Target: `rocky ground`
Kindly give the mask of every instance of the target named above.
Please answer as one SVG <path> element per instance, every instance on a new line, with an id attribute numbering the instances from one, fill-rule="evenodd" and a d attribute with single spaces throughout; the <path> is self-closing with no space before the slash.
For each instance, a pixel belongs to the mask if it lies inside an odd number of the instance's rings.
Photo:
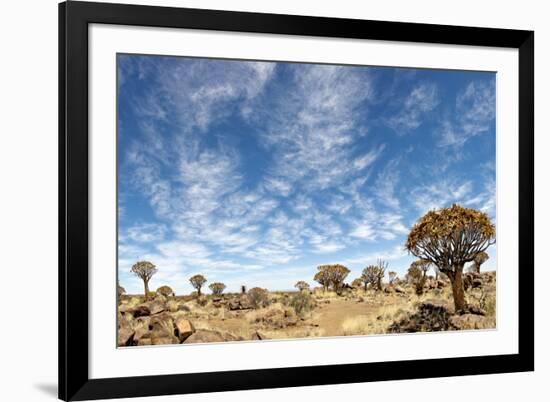
<path id="1" fill-rule="evenodd" d="M 149 301 L 145 302 L 142 296 L 121 295 L 118 314 L 118 346 L 135 346 L 259 340 L 327 336 L 361 335 L 431 331 L 487 329 L 496 328 L 496 272 L 488 272 L 480 274 L 471 274 L 466 278 L 468 310 L 459 314 L 454 312 L 450 285 L 445 281 L 427 280 L 423 295 L 417 296 L 413 287 L 403 283 L 385 286 L 383 291 L 350 289 L 339 295 L 317 289 L 302 296 L 308 303 L 305 309 L 296 307 L 295 299 L 298 292 L 272 292 L 263 307 L 254 309 L 247 295 L 228 294 L 223 296 L 179 297 L 166 298 L 160 295 Z"/>

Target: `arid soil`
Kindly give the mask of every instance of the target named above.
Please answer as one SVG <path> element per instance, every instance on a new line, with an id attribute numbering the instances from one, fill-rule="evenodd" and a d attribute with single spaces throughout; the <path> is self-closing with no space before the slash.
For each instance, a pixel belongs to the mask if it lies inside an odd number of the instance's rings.
<path id="1" fill-rule="evenodd" d="M 466 294 L 469 310 L 455 315 L 449 283 L 442 281 L 428 280 L 421 296 L 416 293 L 414 287 L 405 283 L 386 285 L 383 290 L 348 289 L 338 293 L 320 289 L 298 292 L 271 292 L 263 305 L 253 308 L 246 294 L 204 295 L 200 297 L 180 296 L 166 298 L 159 295 L 146 303 L 142 295 L 121 295 L 118 316 L 118 346 L 142 346 L 167 344 L 279 339 L 330 336 L 363 335 L 408 332 L 454 330 L 489 329 L 496 327 L 496 272 L 486 272 L 479 275 L 474 286 L 467 289 Z M 296 301 L 302 301 L 306 306 L 298 305 Z"/>

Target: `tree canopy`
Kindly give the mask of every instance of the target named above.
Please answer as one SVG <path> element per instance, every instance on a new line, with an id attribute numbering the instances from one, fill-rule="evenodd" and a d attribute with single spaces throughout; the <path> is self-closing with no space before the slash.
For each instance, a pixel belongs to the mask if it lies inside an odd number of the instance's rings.
<path id="1" fill-rule="evenodd" d="M 138 261 L 132 266 L 131 271 L 137 276 L 148 283 L 151 278 L 157 271 L 156 266 L 148 261 Z"/>
<path id="2" fill-rule="evenodd" d="M 456 268 L 474 260 L 478 253 L 485 251 L 495 240 L 496 230 L 488 215 L 483 212 L 453 204 L 452 207 L 428 212 L 416 223 L 409 234 L 405 245 L 407 250 L 416 257 L 433 262 L 442 272 L 452 271 Z"/>
<path id="3" fill-rule="evenodd" d="M 348 268 L 340 264 L 329 264 L 327 265 L 322 265 L 318 267 L 319 272 L 315 275 L 314 280 L 320 283 L 326 288 L 331 285 L 335 291 L 339 289 L 343 283 L 350 271 Z"/>
<path id="4" fill-rule="evenodd" d="M 214 282 L 209 285 L 209 289 L 211 290 L 214 295 L 220 295 L 222 294 L 226 287 L 226 285 L 220 282 Z"/>

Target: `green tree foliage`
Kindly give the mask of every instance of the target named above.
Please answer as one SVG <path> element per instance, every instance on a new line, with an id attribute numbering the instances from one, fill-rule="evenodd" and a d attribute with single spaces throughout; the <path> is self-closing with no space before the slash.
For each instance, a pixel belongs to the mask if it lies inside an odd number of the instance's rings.
<path id="1" fill-rule="evenodd" d="M 462 207 L 456 204 L 449 208 L 445 208 L 428 212 L 415 224 L 407 238 L 405 246 L 410 253 L 418 258 L 430 261 L 449 277 L 452 286 L 455 308 L 456 312 L 465 310 L 465 304 L 462 274 L 465 264 L 474 260 L 478 254 L 485 251 L 490 245 L 495 243 L 496 229 L 487 214 L 478 210 Z"/>
<path id="2" fill-rule="evenodd" d="M 131 271 L 133 273 L 137 276 L 143 281 L 144 285 L 144 290 L 145 300 L 147 301 L 149 297 L 149 282 L 152 277 L 157 271 L 156 266 L 148 261 L 138 261 L 132 266 Z"/>
<path id="3" fill-rule="evenodd" d="M 211 290 L 214 295 L 221 295 L 225 289 L 226 287 L 226 285 L 220 282 L 215 282 L 209 285 L 209 289 Z"/>
<path id="4" fill-rule="evenodd" d="M 207 282 L 207 280 L 203 275 L 199 274 L 192 276 L 189 280 L 192 285 L 197 291 L 198 298 L 199 297 L 201 296 L 201 289 L 203 285 Z"/>

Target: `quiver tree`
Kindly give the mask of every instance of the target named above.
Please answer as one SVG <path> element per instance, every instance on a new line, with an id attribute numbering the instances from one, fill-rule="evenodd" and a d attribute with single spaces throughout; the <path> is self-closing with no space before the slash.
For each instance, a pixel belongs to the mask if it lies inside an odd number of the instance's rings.
<path id="1" fill-rule="evenodd" d="M 407 238 L 405 246 L 410 253 L 419 258 L 430 261 L 449 277 L 452 286 L 454 303 L 456 312 L 465 311 L 465 304 L 463 282 L 463 270 L 466 263 L 474 260 L 478 253 L 485 251 L 490 245 L 495 243 L 496 230 L 488 215 L 483 212 L 453 204 L 453 207 L 428 212 L 414 225 Z"/>
<path id="2" fill-rule="evenodd" d="M 415 261 L 410 265 L 418 268 L 421 270 L 423 279 L 425 280 L 427 276 L 427 273 L 429 269 L 432 264 L 430 260 L 420 259 Z"/>
<path id="3" fill-rule="evenodd" d="M 226 287 L 226 285 L 222 283 L 218 282 L 216 282 L 209 285 L 209 288 L 212 292 L 212 294 L 217 295 L 221 295 L 225 289 Z"/>
<path id="4" fill-rule="evenodd" d="M 363 279 L 365 290 L 367 290 L 367 286 L 369 283 L 378 290 L 382 290 L 382 280 L 385 274 L 385 270 L 387 269 L 388 264 L 382 260 L 378 260 L 377 265 L 370 265 L 363 269 L 361 278 Z"/>
<path id="5" fill-rule="evenodd" d="M 310 286 L 307 282 L 303 281 L 298 281 L 294 286 L 301 291 L 309 290 Z"/>
<path id="6" fill-rule="evenodd" d="M 329 270 L 322 270 L 320 269 L 315 275 L 313 279 L 317 282 L 322 286 L 325 293 L 330 285 L 330 275 L 328 271 Z"/>
<path id="7" fill-rule="evenodd" d="M 131 271 L 133 273 L 141 279 L 143 280 L 144 284 L 144 290 L 145 300 L 147 301 L 149 297 L 150 292 L 149 291 L 149 282 L 152 277 L 157 271 L 156 266 L 148 261 L 138 261 L 132 266 Z"/>
<path id="8" fill-rule="evenodd" d="M 207 282 L 206 278 L 202 275 L 198 274 L 193 276 L 189 279 L 189 280 L 192 285 L 197 291 L 197 296 L 200 297 L 201 295 L 201 289 L 203 285 Z"/>
<path id="9" fill-rule="evenodd" d="M 488 254 L 485 251 L 478 253 L 475 257 L 472 264 L 471 269 L 472 272 L 480 273 L 480 269 L 482 264 L 486 262 L 489 258 Z"/>
<path id="10" fill-rule="evenodd" d="M 161 286 L 156 290 L 156 294 L 159 294 L 165 297 L 175 296 L 175 294 L 171 287 L 170 287 L 166 285 L 162 285 L 164 286 Z"/>
<path id="11" fill-rule="evenodd" d="M 414 286 L 417 295 L 423 295 L 424 285 L 426 281 L 426 276 L 424 271 L 417 265 L 413 263 L 409 268 L 406 275 L 407 281 Z"/>
<path id="12" fill-rule="evenodd" d="M 331 264 L 327 265 L 322 265 L 318 267 L 319 271 L 314 278 L 317 281 L 322 284 L 326 291 L 328 286 L 332 286 L 334 291 L 338 292 L 341 288 L 345 279 L 350 271 L 347 267 L 339 264 Z M 324 283 L 319 282 L 321 279 Z M 318 273 L 322 272 L 322 274 Z"/>

